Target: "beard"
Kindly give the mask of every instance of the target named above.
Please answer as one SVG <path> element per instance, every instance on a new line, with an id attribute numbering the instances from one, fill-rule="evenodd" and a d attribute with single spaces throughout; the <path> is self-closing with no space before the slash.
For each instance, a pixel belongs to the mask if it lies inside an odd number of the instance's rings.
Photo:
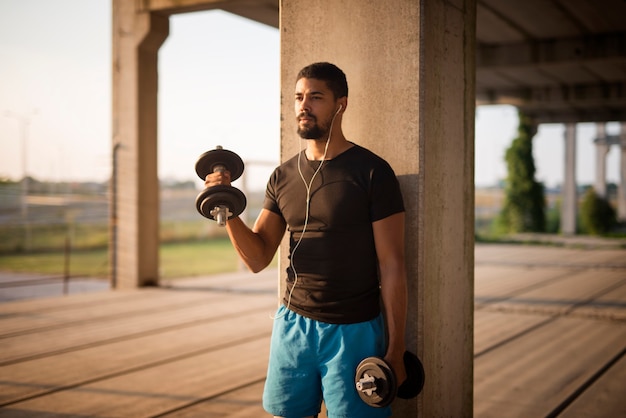
<path id="1" fill-rule="evenodd" d="M 313 119 L 313 125 L 309 127 L 303 127 L 298 123 L 297 133 L 302 139 L 306 139 L 319 140 L 326 136 L 329 129 L 328 125 L 322 126 L 318 123 L 317 118 L 307 113 L 306 116 Z M 298 117 L 298 122 L 300 117 L 304 116 L 306 114 L 299 114 Z"/>

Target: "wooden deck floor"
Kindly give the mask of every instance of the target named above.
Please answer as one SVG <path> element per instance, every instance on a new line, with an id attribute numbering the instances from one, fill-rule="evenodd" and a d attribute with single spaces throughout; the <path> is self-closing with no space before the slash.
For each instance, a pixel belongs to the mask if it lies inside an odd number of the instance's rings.
<path id="1" fill-rule="evenodd" d="M 260 405 L 273 312 L 276 306 L 275 270 L 258 275 L 238 274 L 177 281 L 174 287 L 125 291 L 88 293 L 11 302 L 0 304 L 0 417 L 257 417 L 266 416 Z M 476 247 L 475 326 L 475 417 L 626 417 L 626 249 L 592 250 L 526 246 L 480 245 Z"/>

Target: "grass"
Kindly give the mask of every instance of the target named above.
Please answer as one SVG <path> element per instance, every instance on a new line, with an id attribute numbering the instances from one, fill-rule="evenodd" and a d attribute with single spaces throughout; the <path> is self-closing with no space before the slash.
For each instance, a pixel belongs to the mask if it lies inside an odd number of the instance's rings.
<path id="1" fill-rule="evenodd" d="M 239 268 L 239 260 L 237 255 L 228 238 L 216 238 L 210 240 L 176 243 L 162 244 L 160 248 L 160 274 L 161 278 L 174 278 L 198 276 L 234 271 Z"/>
<path id="2" fill-rule="evenodd" d="M 49 252 L 0 254 L 0 270 L 9 272 L 30 273 L 34 273 L 53 276 L 64 276 L 66 259 L 64 251 L 52 251 Z M 108 254 L 106 249 L 98 249 L 96 250 L 83 250 L 70 254 L 69 264 L 70 276 L 105 277 L 108 275 Z"/>
<path id="3" fill-rule="evenodd" d="M 106 224 L 100 225 L 88 225 L 75 224 L 71 225 L 55 224 L 50 225 L 45 224 L 43 225 L 30 225 L 27 230 L 24 225 L 3 225 L 0 228 L 0 254 L 4 254 L 28 252 L 54 252 L 64 248 L 67 240 L 70 239 L 73 248 L 88 249 L 105 248 L 108 241 L 108 227 Z"/>
<path id="4" fill-rule="evenodd" d="M 239 267 L 239 261 L 235 251 L 227 237 L 210 239 L 162 244 L 160 248 L 160 279 L 169 279 L 213 274 L 236 271 Z M 52 252 L 0 254 L 0 270 L 12 272 L 35 273 L 53 276 L 63 276 L 65 268 L 65 253 L 60 251 Z M 71 252 L 70 258 L 70 277 L 108 277 L 109 267 L 109 257 L 107 249 L 91 249 Z M 273 266 L 277 263 L 275 258 Z"/>

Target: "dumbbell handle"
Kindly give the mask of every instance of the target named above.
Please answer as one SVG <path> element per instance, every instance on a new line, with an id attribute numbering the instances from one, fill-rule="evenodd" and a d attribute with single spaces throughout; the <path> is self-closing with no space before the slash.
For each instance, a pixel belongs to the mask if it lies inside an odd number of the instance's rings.
<path id="1" fill-rule="evenodd" d="M 210 213 L 215 219 L 217 222 L 219 226 L 225 226 L 226 224 L 227 219 L 229 219 L 233 214 L 229 209 L 228 207 L 224 206 L 217 206 L 211 210 Z"/>
<path id="2" fill-rule="evenodd" d="M 233 214 L 228 207 L 224 206 L 217 206 L 211 210 L 210 213 L 215 219 L 219 226 L 225 226 L 227 221 Z M 213 169 L 213 173 L 218 172 L 222 173 L 226 171 L 226 167 L 223 165 L 216 165 Z"/>
<path id="3" fill-rule="evenodd" d="M 366 372 L 364 376 L 356 383 L 356 387 L 358 391 L 368 394 L 366 395 L 371 397 L 373 393 L 376 392 L 377 388 L 374 376 L 369 376 Z"/>

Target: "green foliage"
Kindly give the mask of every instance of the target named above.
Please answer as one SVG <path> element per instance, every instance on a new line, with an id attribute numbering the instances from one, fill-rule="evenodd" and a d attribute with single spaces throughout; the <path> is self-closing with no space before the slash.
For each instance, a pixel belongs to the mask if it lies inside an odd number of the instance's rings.
<path id="1" fill-rule="evenodd" d="M 616 216 L 616 212 L 610 204 L 607 199 L 604 199 L 597 195 L 591 186 L 586 191 L 581 205 L 580 216 L 581 227 L 584 233 L 595 235 L 602 235 L 607 233 L 617 223 Z"/>
<path id="2" fill-rule="evenodd" d="M 562 201 L 558 200 L 553 207 L 549 208 L 546 215 L 546 233 L 556 234 L 560 231 L 561 213 L 561 202 Z"/>
<path id="3" fill-rule="evenodd" d="M 505 190 L 505 197 L 502 209 L 494 224 L 497 232 L 502 233 L 533 232 L 544 232 L 546 228 L 545 205 L 544 189 L 542 184 L 535 181 L 535 168 L 532 150 L 532 138 L 535 132 L 535 125 L 523 114 L 519 113 L 518 137 L 514 139 L 511 145 L 506 152 L 505 158 L 508 172 Z"/>

